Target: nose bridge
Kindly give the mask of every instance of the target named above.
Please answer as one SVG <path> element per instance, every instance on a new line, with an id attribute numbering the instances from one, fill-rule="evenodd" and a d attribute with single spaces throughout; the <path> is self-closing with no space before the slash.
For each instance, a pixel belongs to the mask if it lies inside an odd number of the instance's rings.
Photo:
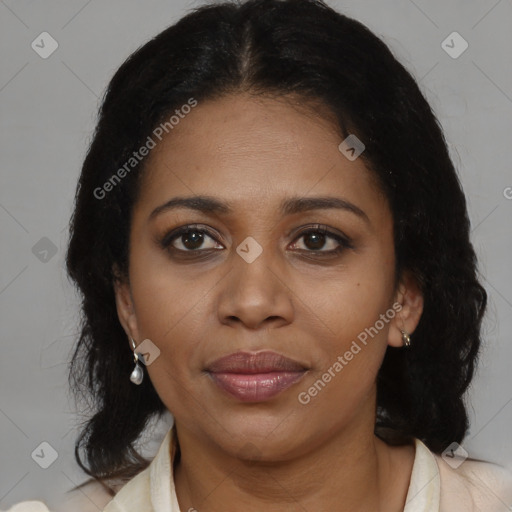
<path id="1" fill-rule="evenodd" d="M 268 294 L 267 300 L 271 297 L 273 289 L 276 288 L 275 277 L 275 271 L 270 270 L 277 265 L 274 249 L 262 236 L 258 237 L 262 243 L 252 236 L 247 236 L 236 248 L 232 256 L 233 272 L 232 283 L 235 287 L 234 291 L 239 295 L 254 294 L 254 298 L 261 295 L 260 301 Z"/>
<path id="2" fill-rule="evenodd" d="M 287 322 L 291 320 L 292 312 L 292 305 L 289 291 L 282 281 L 282 272 L 279 271 L 280 265 L 273 246 L 260 238 L 262 244 L 254 237 L 248 235 L 234 250 L 232 256 L 232 268 L 229 275 L 219 303 L 219 315 L 222 323 L 236 318 L 249 327 L 254 328 L 270 317 L 273 319 L 280 318 Z"/>

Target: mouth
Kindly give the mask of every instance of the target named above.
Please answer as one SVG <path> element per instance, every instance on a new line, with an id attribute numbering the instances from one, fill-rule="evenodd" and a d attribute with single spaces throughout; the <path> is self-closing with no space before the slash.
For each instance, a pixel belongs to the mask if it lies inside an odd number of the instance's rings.
<path id="1" fill-rule="evenodd" d="M 298 362 L 272 351 L 263 351 L 258 353 L 242 352 L 237 352 L 221 358 L 209 365 L 206 370 L 211 379 L 221 390 L 237 400 L 245 402 L 259 402 L 271 399 L 303 378 L 309 368 Z"/>

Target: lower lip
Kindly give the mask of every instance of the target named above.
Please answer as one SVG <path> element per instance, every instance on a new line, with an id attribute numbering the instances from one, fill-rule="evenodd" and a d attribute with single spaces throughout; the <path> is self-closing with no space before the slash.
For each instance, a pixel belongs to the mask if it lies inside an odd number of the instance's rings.
<path id="1" fill-rule="evenodd" d="M 288 388 L 301 379 L 304 375 L 305 371 L 299 372 L 273 372 L 256 374 L 216 373 L 208 373 L 213 381 L 223 390 L 238 400 L 246 402 L 259 402 L 268 400 L 284 390 Z"/>

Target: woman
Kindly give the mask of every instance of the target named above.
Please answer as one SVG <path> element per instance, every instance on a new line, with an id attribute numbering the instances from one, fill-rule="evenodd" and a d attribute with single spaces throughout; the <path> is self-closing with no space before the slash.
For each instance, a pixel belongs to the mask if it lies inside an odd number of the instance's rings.
<path id="1" fill-rule="evenodd" d="M 111 80 L 78 186 L 66 267 L 83 296 L 84 322 L 69 376 L 78 395 L 86 387 L 98 405 L 76 445 L 77 462 L 94 479 L 74 492 L 61 510 L 150 511 L 310 510 L 431 512 L 435 511 L 506 510 L 512 503 L 512 477 L 504 467 L 471 459 L 461 446 L 469 426 L 463 396 L 473 376 L 481 341 L 480 329 L 487 297 L 478 279 L 465 198 L 439 125 L 413 78 L 377 37 L 359 23 L 314 0 L 255 0 L 201 7 L 130 55 Z M 134 446 L 150 420 L 170 412 L 175 420 L 152 462 L 143 458 Z M 24 503 L 19 510 L 42 505 Z"/>

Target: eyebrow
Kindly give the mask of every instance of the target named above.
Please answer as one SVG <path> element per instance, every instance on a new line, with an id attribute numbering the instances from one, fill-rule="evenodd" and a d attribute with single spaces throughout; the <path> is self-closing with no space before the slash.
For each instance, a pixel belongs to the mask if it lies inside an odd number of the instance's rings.
<path id="1" fill-rule="evenodd" d="M 319 197 L 293 197 L 283 200 L 280 205 L 279 210 L 283 216 L 303 212 L 322 209 L 339 209 L 351 212 L 370 224 L 370 220 L 365 212 L 357 206 L 350 202 L 340 197 L 325 196 Z M 228 215 L 235 212 L 229 202 L 224 202 L 212 197 L 203 195 L 198 196 L 180 197 L 176 197 L 157 207 L 153 210 L 149 216 L 150 221 L 160 214 L 174 209 L 183 208 L 194 210 L 207 214 L 215 214 Z"/>

